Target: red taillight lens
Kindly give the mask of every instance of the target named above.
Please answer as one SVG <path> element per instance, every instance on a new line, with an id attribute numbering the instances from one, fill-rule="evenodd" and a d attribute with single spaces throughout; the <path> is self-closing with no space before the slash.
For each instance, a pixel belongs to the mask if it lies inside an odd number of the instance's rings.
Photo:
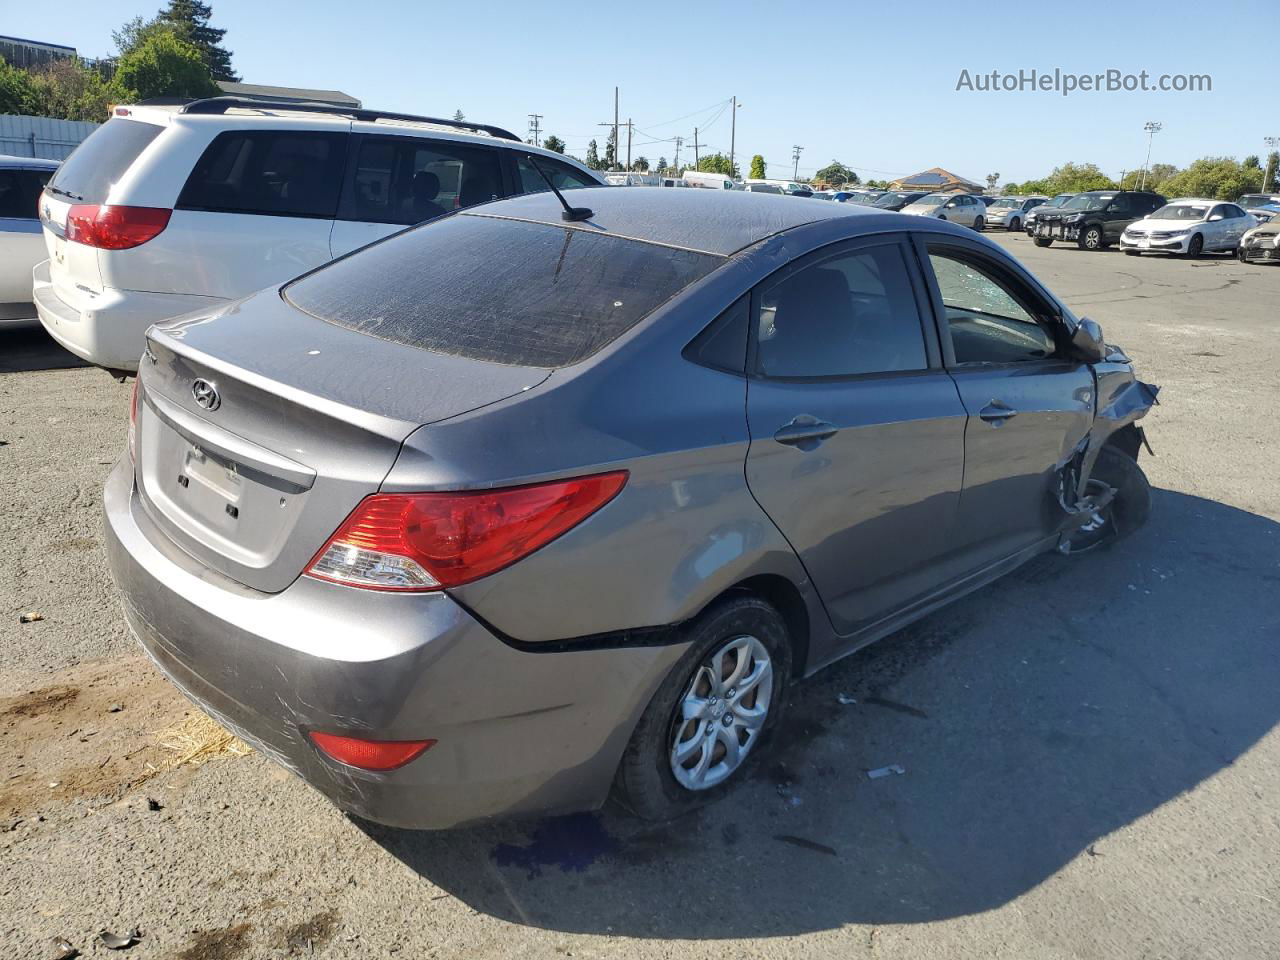
<path id="1" fill-rule="evenodd" d="M 130 249 L 146 243 L 161 233 L 168 224 L 172 211 L 166 208 L 78 204 L 68 210 L 65 232 L 67 240 L 102 249 L 115 250 Z"/>
<path id="2" fill-rule="evenodd" d="M 137 412 L 139 386 L 137 377 L 134 379 L 130 403 L 130 417 L 128 429 L 128 448 L 131 459 L 136 460 Z"/>
<path id="3" fill-rule="evenodd" d="M 314 559 L 307 572 L 312 577 L 369 589 L 422 591 L 457 586 L 496 572 L 554 540 L 608 503 L 625 486 L 627 471 L 616 472 L 496 490 L 411 494 L 375 494 L 363 500 Z"/>
<path id="4" fill-rule="evenodd" d="M 369 740 L 319 732 L 310 732 L 309 737 L 322 752 L 341 763 L 371 771 L 388 771 L 404 766 L 426 751 L 438 741 L 433 739 L 406 741 L 391 741 Z"/>

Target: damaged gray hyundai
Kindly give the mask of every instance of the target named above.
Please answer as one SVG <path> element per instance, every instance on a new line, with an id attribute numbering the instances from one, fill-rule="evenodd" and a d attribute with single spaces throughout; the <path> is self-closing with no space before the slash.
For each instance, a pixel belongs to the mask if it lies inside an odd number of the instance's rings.
<path id="1" fill-rule="evenodd" d="M 953 224 L 855 206 L 732 191 L 584 188 L 564 196 L 554 190 L 476 206 L 405 231 L 234 304 L 152 327 L 135 386 L 128 445 L 103 494 L 110 563 L 131 629 L 160 668 L 199 706 L 354 815 L 393 826 L 439 830 L 493 818 L 584 811 L 615 797 L 639 818 L 667 819 L 724 794 L 769 747 L 792 683 L 1050 551 L 1080 552 L 1131 533 L 1147 519 L 1151 490 L 1137 461 L 1156 388 L 1136 380 L 1130 360 L 991 241 Z"/>

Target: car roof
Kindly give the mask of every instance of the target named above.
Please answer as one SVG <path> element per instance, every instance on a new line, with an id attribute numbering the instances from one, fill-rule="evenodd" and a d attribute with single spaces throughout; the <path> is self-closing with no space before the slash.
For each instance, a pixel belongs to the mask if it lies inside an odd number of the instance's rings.
<path id="1" fill-rule="evenodd" d="M 38 158 L 13 156 L 0 154 L 0 167 L 7 168 L 22 168 L 54 170 L 60 165 L 60 161 Z"/>
<path id="2" fill-rule="evenodd" d="M 575 207 L 589 207 L 593 212 L 591 219 L 573 225 L 577 228 L 727 257 L 765 238 L 807 223 L 841 217 L 885 218 L 885 213 L 854 205 L 801 203 L 792 197 L 766 193 L 696 189 L 682 190 L 597 188 L 579 188 L 566 193 L 566 199 Z M 488 203 L 464 210 L 460 215 L 497 217 L 567 227 L 561 216 L 563 208 L 552 193 L 540 192 Z"/>

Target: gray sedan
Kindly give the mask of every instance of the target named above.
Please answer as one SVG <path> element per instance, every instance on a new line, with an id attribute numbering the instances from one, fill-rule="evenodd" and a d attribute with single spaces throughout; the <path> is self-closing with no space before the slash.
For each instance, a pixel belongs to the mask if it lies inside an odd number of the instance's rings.
<path id="1" fill-rule="evenodd" d="M 131 628 L 159 666 L 198 704 L 350 812 L 392 825 L 437 829 L 497 817 L 598 807 L 612 791 L 640 817 L 668 818 L 729 790 L 780 724 L 788 685 L 1051 549 L 1082 550 L 1134 530 L 1147 518 L 1150 491 L 1136 458 L 1155 389 L 1136 380 L 1128 360 L 1001 249 L 952 222 L 737 192 L 593 189 L 573 191 L 574 209 L 551 192 L 481 205 L 401 233 L 239 303 L 152 327 L 139 369 L 127 450 L 103 495 L 110 562 Z"/>

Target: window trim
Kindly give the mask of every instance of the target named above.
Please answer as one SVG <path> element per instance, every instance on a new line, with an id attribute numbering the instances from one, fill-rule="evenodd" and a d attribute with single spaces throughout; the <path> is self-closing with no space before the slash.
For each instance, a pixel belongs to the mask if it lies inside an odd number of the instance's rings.
<path id="1" fill-rule="evenodd" d="M 783 383 L 832 383 L 915 376 L 937 372 L 943 368 L 943 360 L 937 337 L 936 326 L 928 321 L 931 304 L 916 261 L 912 255 L 908 234 L 904 232 L 893 232 L 837 241 L 812 250 L 759 280 L 750 291 L 746 377 L 750 380 Z M 783 377 L 765 374 L 759 366 L 759 332 L 757 319 L 761 311 L 763 290 L 782 281 L 800 271 L 846 254 L 881 246 L 896 247 L 902 259 L 915 302 L 920 331 L 925 350 L 926 367 L 916 370 L 867 372 L 850 374 Z"/>
<path id="2" fill-rule="evenodd" d="M 498 154 L 497 161 L 501 194 L 498 199 L 505 199 L 514 195 L 512 169 L 508 162 L 509 150 L 435 137 L 416 135 L 358 132 L 353 132 L 350 137 L 335 220 L 350 223 L 364 223 L 406 229 L 420 225 L 418 223 L 404 224 L 397 220 L 370 220 L 358 218 L 355 214 L 355 179 L 360 151 L 366 141 L 387 142 L 394 144 L 413 143 L 428 149 L 474 151 L 484 151 Z M 459 208 L 455 210 L 446 210 L 443 215 L 447 216 L 467 208 Z"/>
<path id="3" fill-rule="evenodd" d="M 1029 365 L 1074 362 L 1064 352 L 1063 310 L 1053 296 L 1037 283 L 1010 257 L 1007 262 L 998 258 L 980 244 L 947 234 L 917 231 L 913 233 L 913 244 L 919 268 L 925 279 L 936 332 L 942 348 L 943 365 L 948 371 L 1026 369 Z M 956 361 L 945 305 L 935 273 L 929 260 L 930 246 L 937 250 L 952 250 L 997 274 L 1002 274 L 1034 304 L 1038 304 L 1041 309 L 1033 309 L 1018 296 L 1012 297 L 1052 336 L 1055 346 L 1055 354 L 1044 358 L 1016 361 L 976 361 L 961 363 Z"/>

